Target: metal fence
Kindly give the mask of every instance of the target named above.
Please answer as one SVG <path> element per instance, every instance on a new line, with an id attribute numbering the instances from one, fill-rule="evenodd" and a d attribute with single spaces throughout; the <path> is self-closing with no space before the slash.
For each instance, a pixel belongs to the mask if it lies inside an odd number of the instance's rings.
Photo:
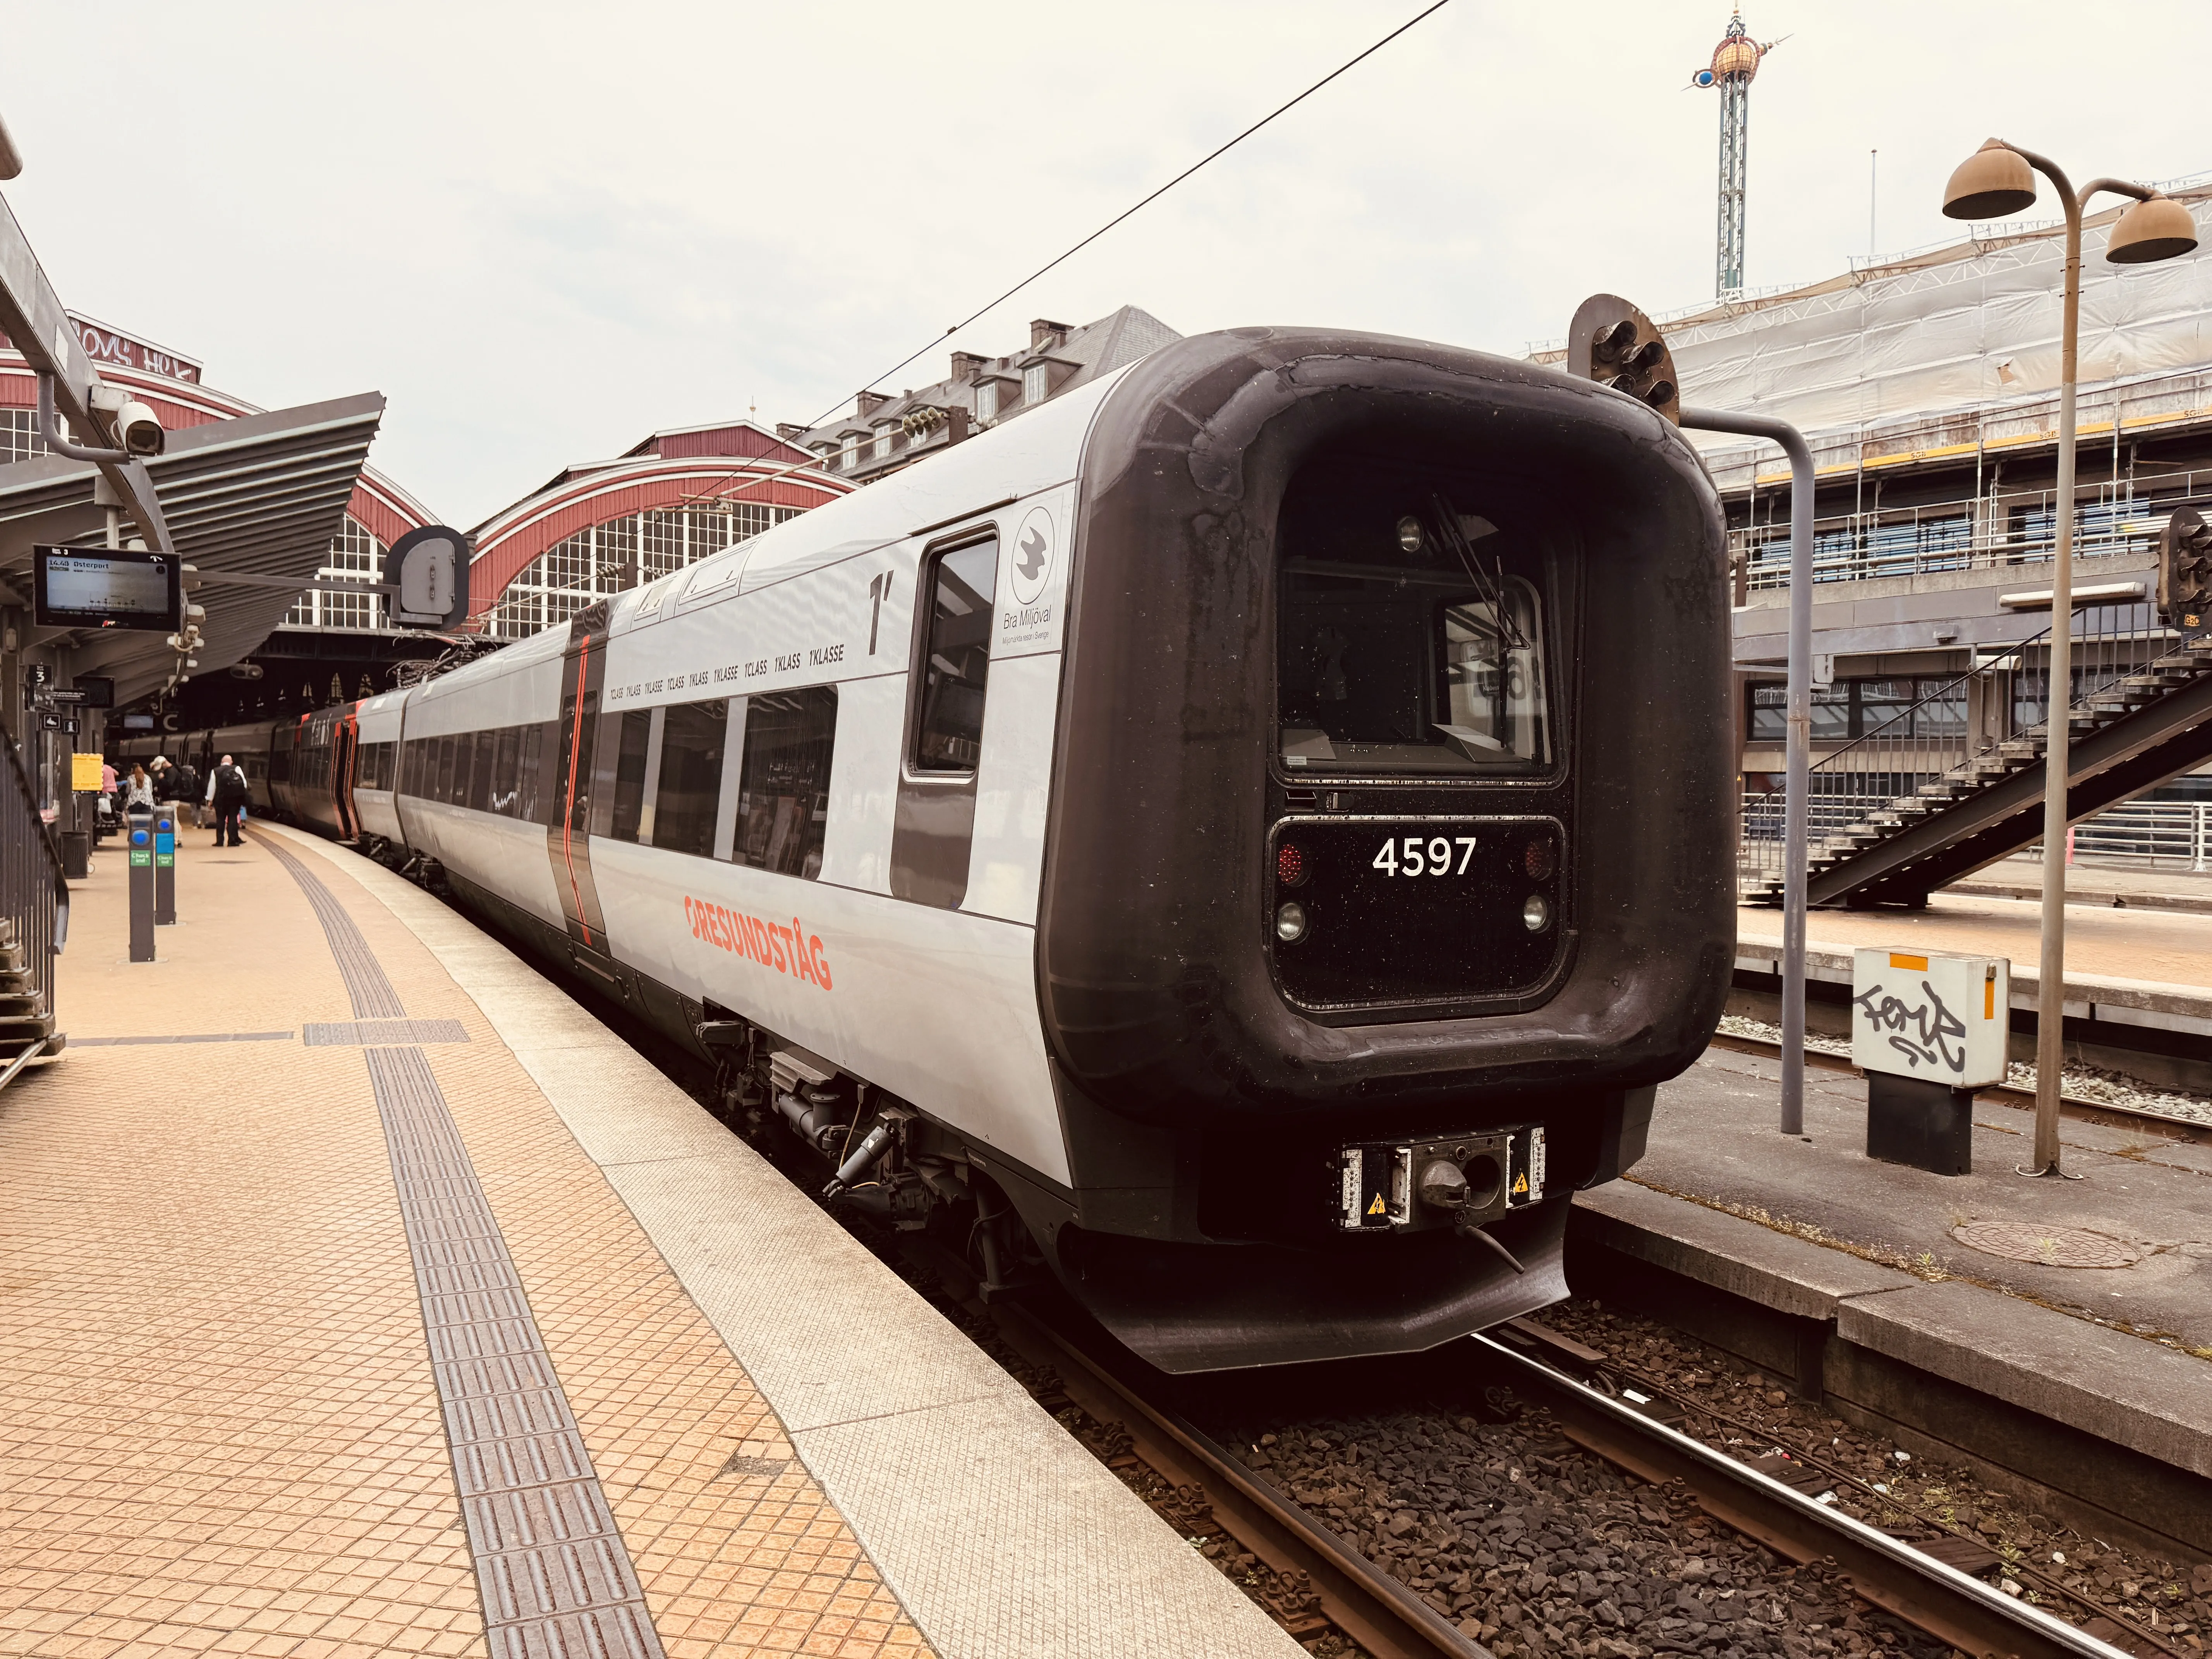
<path id="1" fill-rule="evenodd" d="M 2158 801 L 2137 800 L 2111 808 L 2075 825 L 2073 838 L 2073 855 L 2102 863 L 2204 872 L 2212 872 L 2212 800 Z M 2040 856 L 2040 842 L 2030 853 Z"/>
<path id="2" fill-rule="evenodd" d="M 7 752 L 0 790 L 0 909 L 10 923 L 30 981 L 23 994 L 36 999 L 32 1006 L 15 1005 L 18 1011 L 0 1030 L 21 1030 L 33 1019 L 55 1013 L 54 957 L 66 934 L 69 895 L 61 853 L 40 811 L 38 793 L 14 743 L 0 732 L 0 749 Z"/>
<path id="3" fill-rule="evenodd" d="M 1808 851 L 1818 855 L 1825 842 L 1859 836 L 1870 842 L 1885 826 L 1881 817 L 1897 804 L 1951 778 L 1996 778 L 2038 753 L 2049 713 L 2048 629 L 1939 686 L 1862 737 L 1816 759 L 1808 781 Z M 2087 724 L 2098 712 L 2123 708 L 2130 700 L 2119 683 L 2175 649 L 2176 638 L 2148 604 L 2130 603 L 2083 607 L 2073 615 L 2070 685 L 2064 704 L 2075 725 Z M 1738 866 L 1741 884 L 1755 891 L 1783 878 L 1783 790 L 1746 798 Z"/>
<path id="4" fill-rule="evenodd" d="M 1851 581 L 2048 562 L 2054 554 L 2057 517 L 2056 493 L 2047 490 L 1991 495 L 1902 508 L 1864 511 L 1814 520 L 1814 579 L 1816 583 Z M 2193 472 L 2160 477 L 2154 483 L 2108 483 L 2077 491 L 2075 553 L 2080 558 L 2154 550 L 2168 517 L 2176 507 L 2212 493 L 2212 474 L 2199 486 Z M 1743 562 L 1751 590 L 1778 589 L 1789 586 L 1790 532 L 1785 514 L 1780 522 L 1759 524 L 1729 532 L 1731 554 Z"/>

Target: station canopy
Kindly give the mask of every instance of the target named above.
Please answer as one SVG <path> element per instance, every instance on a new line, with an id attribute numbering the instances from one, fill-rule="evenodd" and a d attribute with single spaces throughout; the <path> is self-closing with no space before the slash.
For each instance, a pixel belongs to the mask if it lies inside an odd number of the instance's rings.
<path id="1" fill-rule="evenodd" d="M 384 411 L 381 394 L 367 394 L 170 430 L 163 455 L 146 459 L 177 553 L 200 574 L 189 599 L 204 607 L 194 676 L 220 672 L 260 646 L 328 557 Z M 0 586 L 6 601 L 30 610 L 33 545 L 106 546 L 106 511 L 94 497 L 99 470 L 93 465 L 48 454 L 0 465 Z M 118 707 L 162 688 L 178 666 L 178 654 L 161 633 L 79 629 L 70 673 L 112 677 Z M 29 629 L 24 645 L 60 643 L 71 630 Z M 126 513 L 123 533 L 126 544 L 136 532 Z M 224 577 L 264 578 L 249 584 Z"/>

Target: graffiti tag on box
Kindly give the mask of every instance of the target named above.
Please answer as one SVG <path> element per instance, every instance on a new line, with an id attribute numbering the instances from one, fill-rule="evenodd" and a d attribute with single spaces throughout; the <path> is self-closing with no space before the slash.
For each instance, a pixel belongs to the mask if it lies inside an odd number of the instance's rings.
<path id="1" fill-rule="evenodd" d="M 1966 1066 L 1965 1024 L 1947 1006 L 1930 981 L 1921 980 L 1916 1001 L 1908 988 L 1901 996 L 1877 982 L 1853 1000 L 1876 1032 L 1916 1070 L 1923 1065 L 1963 1075 Z"/>

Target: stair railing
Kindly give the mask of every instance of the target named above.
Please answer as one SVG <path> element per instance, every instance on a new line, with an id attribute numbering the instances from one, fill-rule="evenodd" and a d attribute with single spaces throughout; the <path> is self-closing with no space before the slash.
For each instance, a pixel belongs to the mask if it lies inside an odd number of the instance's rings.
<path id="1" fill-rule="evenodd" d="M 2050 629 L 2046 628 L 1914 701 L 1871 730 L 1818 759 L 1808 777 L 1808 859 L 1820 860 L 1828 842 L 1856 836 L 1869 844 L 1885 827 L 1880 816 L 1954 773 L 1979 768 L 1991 781 L 2041 748 L 2004 754 L 2005 746 L 2039 738 L 2050 719 L 2047 660 Z M 2081 607 L 2074 615 L 2069 716 L 2083 725 L 2104 706 L 2119 708 L 2123 682 L 2173 649 L 2175 637 L 2147 603 L 2122 603 Z M 1760 894 L 1783 879 L 1783 791 L 1774 790 L 1745 799 L 1738 865 L 1740 888 Z M 1973 684 L 1982 683 L 1982 708 L 1976 709 Z"/>
<path id="2" fill-rule="evenodd" d="M 69 896 L 61 853 L 40 811 L 38 793 L 13 740 L 0 730 L 0 748 L 7 753 L 0 787 L 0 915 L 9 921 L 32 982 L 26 989 L 37 997 L 34 1013 L 50 1018 L 56 1012 L 54 957 L 66 935 Z"/>

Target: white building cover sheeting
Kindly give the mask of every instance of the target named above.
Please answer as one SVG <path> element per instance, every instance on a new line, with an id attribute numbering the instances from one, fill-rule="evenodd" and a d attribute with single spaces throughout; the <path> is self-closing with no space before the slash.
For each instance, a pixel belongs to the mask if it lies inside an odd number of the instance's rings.
<path id="1" fill-rule="evenodd" d="M 1686 403 L 1786 419 L 1808 433 L 1866 428 L 1902 417 L 2050 396 L 2059 385 L 2063 233 L 2058 227 L 2017 237 L 1978 240 L 1744 304 L 1711 310 L 1664 325 Z M 2094 215 L 2084 234 L 2079 380 L 2085 392 L 2096 385 L 2212 364 L 2212 236 L 2190 255 L 2159 264 L 2118 267 L 2104 260 L 2104 246 L 2117 210 Z M 2212 224 L 2212 186 L 2173 192 L 2190 209 L 2203 237 Z M 1701 446 L 1739 448 L 1741 439 L 1699 434 Z"/>

